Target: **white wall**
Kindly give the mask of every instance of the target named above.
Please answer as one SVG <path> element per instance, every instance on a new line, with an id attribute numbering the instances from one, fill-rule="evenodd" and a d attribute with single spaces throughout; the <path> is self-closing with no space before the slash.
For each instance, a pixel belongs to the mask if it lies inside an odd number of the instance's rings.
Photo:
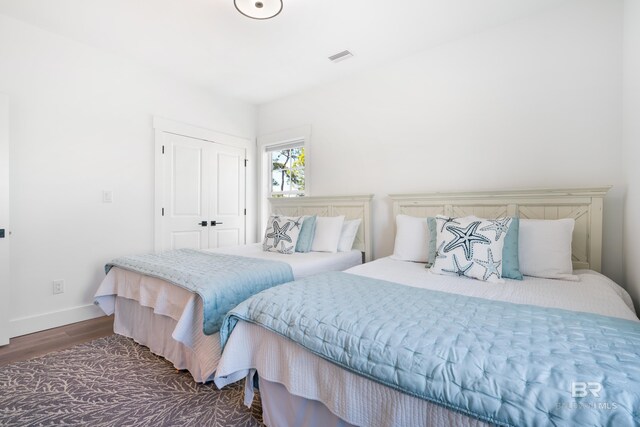
<path id="1" fill-rule="evenodd" d="M 640 274 L 638 266 L 640 259 L 640 249 L 638 245 L 640 238 L 640 0 L 625 0 L 624 5 L 624 110 L 624 155 L 628 182 L 625 210 L 624 234 L 625 238 L 624 250 L 627 281 L 627 288 L 634 299 L 638 311 L 640 314 Z"/>
<path id="2" fill-rule="evenodd" d="M 9 106 L 9 98 L 0 92 L 0 228 L 4 229 L 5 233 L 4 238 L 0 238 L 0 345 L 5 345 L 9 343 L 10 336 L 9 325 L 9 290 L 8 286 L 9 280 L 9 239 L 6 230 L 8 230 L 10 225 L 9 210 Z"/>
<path id="3" fill-rule="evenodd" d="M 256 107 L 223 98 L 159 72 L 155 72 L 131 62 L 0 15 L 0 91 L 9 94 L 11 101 L 11 209 L 13 235 L 11 241 L 11 327 L 14 335 L 47 328 L 93 316 L 99 313 L 91 304 L 93 294 L 104 275 L 103 264 L 117 255 L 153 251 L 153 220 L 154 162 L 152 116 L 156 115 L 234 135 L 255 138 Z M 249 178 L 249 213 L 255 212 L 255 177 L 253 173 Z M 67 288 L 63 295 L 51 295 L 53 279 L 65 279 Z M 102 204 L 102 190 L 113 190 L 114 204 Z M 255 240 L 255 228 L 248 229 L 249 241 Z M 248 219 L 250 224 L 256 223 L 253 216 Z"/>
<path id="4" fill-rule="evenodd" d="M 375 257 L 389 255 L 393 248 L 393 228 L 390 202 L 382 196 L 389 193 L 550 187 L 615 185 L 606 200 L 604 273 L 622 283 L 622 197 L 625 182 L 621 164 L 622 92 L 621 81 L 622 43 L 622 3 L 617 1 L 582 0 L 561 3 L 557 8 L 540 15 L 518 21 L 422 52 L 373 71 L 329 84 L 259 107 L 258 135 L 308 124 L 312 126 L 311 178 L 314 195 L 375 193 L 374 215 Z"/>

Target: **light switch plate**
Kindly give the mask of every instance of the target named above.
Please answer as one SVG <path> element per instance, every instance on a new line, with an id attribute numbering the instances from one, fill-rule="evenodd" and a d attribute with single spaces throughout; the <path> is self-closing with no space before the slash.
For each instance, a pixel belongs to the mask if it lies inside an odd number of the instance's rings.
<path id="1" fill-rule="evenodd" d="M 112 203 L 113 201 L 113 192 L 110 190 L 104 190 L 103 193 L 103 203 Z"/>
<path id="2" fill-rule="evenodd" d="M 64 287 L 65 283 L 64 280 L 55 280 L 52 282 L 53 286 L 53 294 L 59 294 L 64 293 Z"/>

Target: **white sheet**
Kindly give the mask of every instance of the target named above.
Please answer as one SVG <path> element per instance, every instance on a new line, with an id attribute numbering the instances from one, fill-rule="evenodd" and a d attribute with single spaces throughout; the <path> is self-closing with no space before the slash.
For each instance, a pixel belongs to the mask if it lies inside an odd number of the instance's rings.
<path id="1" fill-rule="evenodd" d="M 425 264 L 400 261 L 387 257 L 349 269 L 346 272 L 422 288 L 488 299 L 580 311 L 633 320 L 637 320 L 632 300 L 625 290 L 607 277 L 592 270 L 577 270 L 573 272 L 581 279 L 577 282 L 552 279 L 545 279 L 525 276 L 523 281 L 506 279 L 504 284 L 484 282 L 463 278 L 433 274 L 425 268 Z"/>
<path id="2" fill-rule="evenodd" d="M 444 408 L 404 394 L 347 371 L 307 351 L 295 343 L 258 326 L 240 321 L 233 332 L 218 365 L 215 383 L 220 387 L 247 376 L 251 370 L 257 370 L 261 378 L 283 385 L 292 396 L 291 402 L 299 401 L 298 397 L 320 402 L 332 413 L 351 424 L 373 426 L 430 425 L 480 426 L 485 424 Z M 526 277 L 524 281 L 507 280 L 506 284 L 492 284 L 469 279 L 431 274 L 420 264 L 384 258 L 348 270 L 347 272 L 419 287 L 479 297 L 603 314 L 637 321 L 631 300 L 626 291 L 604 276 L 592 271 L 584 270 L 575 272 L 580 278 L 580 282 L 574 282 Z M 265 418 L 274 419 L 288 414 L 271 413 Z M 266 404 L 265 411 L 277 410 L 278 405 Z M 280 407 L 286 408 L 283 395 L 279 392 Z M 270 399 L 263 390 L 262 399 Z M 321 414 L 322 408 L 316 408 Z"/>
<path id="3" fill-rule="evenodd" d="M 286 262 L 292 267 L 293 273 L 296 280 L 321 272 L 330 271 L 343 271 L 347 269 L 362 264 L 362 252 L 356 250 L 334 253 L 316 252 L 284 254 L 263 251 L 261 242 L 254 244 L 214 249 L 209 251 L 216 253 L 221 253 Z"/>
<path id="4" fill-rule="evenodd" d="M 113 267 L 103 281 L 95 294 L 95 301 L 107 315 L 115 314 L 115 332 L 133 339 L 137 342 L 150 348 L 152 352 L 163 357 L 172 362 L 177 369 L 187 369 L 197 382 L 205 382 L 212 379 L 220 353 L 219 334 L 208 336 L 202 332 L 203 319 L 201 299 L 187 290 L 160 279 Z M 357 250 L 339 253 L 299 253 L 288 255 L 262 251 L 261 243 L 241 246 L 215 249 L 210 252 L 222 253 L 287 262 L 291 265 L 295 278 L 299 279 L 323 271 L 340 271 L 362 263 L 362 254 Z M 124 299 L 137 302 L 133 305 L 127 303 Z"/>

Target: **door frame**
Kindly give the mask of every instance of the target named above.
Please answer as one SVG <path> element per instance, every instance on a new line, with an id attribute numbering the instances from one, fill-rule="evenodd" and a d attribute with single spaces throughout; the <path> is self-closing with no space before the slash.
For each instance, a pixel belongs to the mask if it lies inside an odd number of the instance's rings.
<path id="1" fill-rule="evenodd" d="M 10 141 L 9 134 L 9 96 L 0 93 L 0 185 L 3 191 L 0 191 L 0 228 L 5 228 L 5 238 L 0 240 L 0 346 L 9 344 L 10 336 L 10 318 L 9 311 L 10 303 L 9 301 L 10 295 L 10 208 L 9 204 L 10 200 L 9 169 L 10 165 L 9 160 Z"/>
<path id="2" fill-rule="evenodd" d="M 162 237 L 163 209 L 166 205 L 163 182 L 164 173 L 163 148 L 165 143 L 164 138 L 165 134 L 172 134 L 233 147 L 245 149 L 245 158 L 249 165 L 254 164 L 255 150 L 256 145 L 255 140 L 228 134 L 160 117 L 154 116 L 153 121 L 154 133 L 155 181 L 154 214 L 154 250 L 158 253 L 162 248 Z M 251 177 L 255 178 L 255 174 L 250 174 L 248 164 L 245 170 L 245 197 L 244 204 L 246 209 L 250 195 L 256 196 L 248 191 L 248 184 Z M 248 225 L 252 223 L 255 214 L 251 215 L 247 214 L 245 218 L 245 242 L 247 241 Z"/>

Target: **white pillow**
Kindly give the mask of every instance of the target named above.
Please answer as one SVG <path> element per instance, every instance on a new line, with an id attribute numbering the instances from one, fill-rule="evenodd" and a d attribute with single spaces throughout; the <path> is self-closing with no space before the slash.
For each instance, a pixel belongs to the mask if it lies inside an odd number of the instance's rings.
<path id="1" fill-rule="evenodd" d="M 404 261 L 424 262 L 428 261 L 429 250 L 428 246 L 429 238 L 429 234 L 427 218 L 420 218 L 401 214 L 396 216 L 396 235 L 395 239 L 394 252 L 391 258 Z"/>
<path id="2" fill-rule="evenodd" d="M 299 235 L 303 220 L 303 217 L 288 217 L 276 215 L 271 215 L 268 221 L 263 242 L 263 251 L 276 252 L 286 254 L 290 254 L 294 253 L 296 245 Z"/>
<path id="3" fill-rule="evenodd" d="M 346 252 L 351 251 L 356 236 L 362 219 L 356 219 L 354 220 L 350 220 L 344 221 L 338 246 L 338 252 Z"/>
<path id="4" fill-rule="evenodd" d="M 337 252 L 338 245 L 340 238 L 345 216 L 329 217 L 322 217 L 318 216 L 316 222 L 316 227 L 313 241 L 311 251 L 316 252 Z"/>
<path id="5" fill-rule="evenodd" d="M 572 236 L 575 223 L 575 219 L 545 220 L 539 220 L 521 219 L 519 234 L 519 253 L 520 271 L 525 275 L 537 277 L 578 281 L 578 276 L 573 275 L 573 269 L 571 257 L 572 249 Z"/>

